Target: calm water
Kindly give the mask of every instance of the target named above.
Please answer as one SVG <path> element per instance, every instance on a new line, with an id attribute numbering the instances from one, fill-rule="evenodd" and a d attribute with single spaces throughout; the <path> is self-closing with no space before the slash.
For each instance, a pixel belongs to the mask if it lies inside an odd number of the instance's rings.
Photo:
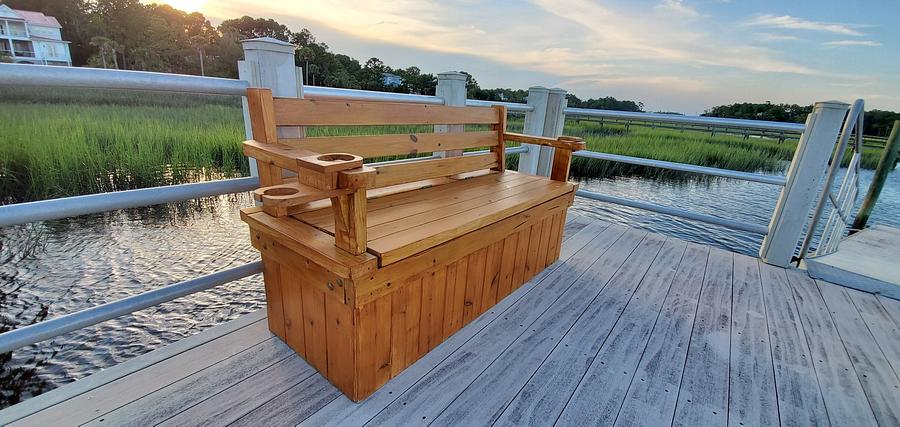
<path id="1" fill-rule="evenodd" d="M 157 287 L 257 260 L 257 255 L 250 245 L 247 229 L 238 216 L 238 208 L 251 205 L 253 200 L 244 194 L 143 209 L 138 209 L 0 229 L 0 328 L 6 330 L 115 300 Z M 57 338 L 0 357 L 0 407 L 82 377 L 264 306 L 261 278 L 252 277 Z M 781 187 L 732 180 L 661 182 L 637 177 L 583 181 L 582 188 L 766 225 Z M 580 214 L 755 255 L 761 240 L 759 236 L 577 197 L 574 210 Z M 900 226 L 900 174 L 893 173 L 873 216 L 873 222 Z M 866 189 L 873 172 L 863 170 L 862 181 Z"/>

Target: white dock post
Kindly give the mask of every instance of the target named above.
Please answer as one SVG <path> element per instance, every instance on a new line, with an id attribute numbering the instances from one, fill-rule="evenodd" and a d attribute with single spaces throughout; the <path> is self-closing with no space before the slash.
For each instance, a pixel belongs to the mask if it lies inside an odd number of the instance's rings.
<path id="1" fill-rule="evenodd" d="M 289 43 L 269 37 L 241 40 L 244 52 L 244 60 L 238 62 L 239 79 L 248 81 L 250 86 L 268 88 L 272 90 L 273 96 L 303 98 L 302 70 L 295 65 L 294 52 L 296 47 Z M 303 136 L 303 129 L 299 127 L 278 128 L 279 137 L 291 138 Z M 246 96 L 242 101 L 246 139 L 252 138 L 252 133 Z M 251 176 L 258 176 L 258 171 L 255 159 L 249 158 Z"/>
<path id="2" fill-rule="evenodd" d="M 825 173 L 849 106 L 848 104 L 834 101 L 816 103 L 812 113 L 807 117 L 806 128 L 801 137 L 787 174 L 785 186 L 782 190 L 769 224 L 768 232 L 763 241 L 759 254 L 761 260 L 770 264 L 785 267 L 791 262 L 816 198 L 821 181 Z"/>
<path id="3" fill-rule="evenodd" d="M 544 87 L 535 86 L 528 89 L 527 104 L 534 109 L 526 113 L 523 133 L 528 135 L 543 136 L 544 132 L 550 90 Z M 528 151 L 519 155 L 518 168 L 519 172 L 534 174 L 538 174 L 538 166 L 540 155 L 540 146 L 532 144 L 522 144 L 528 148 Z"/>
<path id="4" fill-rule="evenodd" d="M 442 98 L 446 106 L 466 106 L 466 86 L 467 76 L 462 73 L 454 71 L 439 73 L 437 79 L 436 96 Z M 434 129 L 435 133 L 461 132 L 465 131 L 464 125 L 435 125 Z M 435 152 L 434 155 L 441 157 L 448 157 L 461 156 L 464 150 L 449 150 L 451 151 Z"/>
<path id="5" fill-rule="evenodd" d="M 557 137 L 562 135 L 565 119 L 565 109 L 567 105 L 566 91 L 558 88 L 552 88 L 549 92 L 542 136 L 551 137 Z M 540 153 L 538 157 L 537 170 L 537 174 L 543 176 L 550 176 L 555 148 L 550 147 L 540 146 Z"/>

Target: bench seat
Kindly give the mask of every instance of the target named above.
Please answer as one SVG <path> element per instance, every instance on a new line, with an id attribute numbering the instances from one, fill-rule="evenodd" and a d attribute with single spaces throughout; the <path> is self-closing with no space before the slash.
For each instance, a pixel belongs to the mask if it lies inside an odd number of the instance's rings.
<path id="1" fill-rule="evenodd" d="M 369 196 L 367 212 L 367 252 L 378 257 L 380 266 L 385 266 L 453 239 L 570 192 L 576 187 L 571 183 L 548 180 L 542 177 L 509 171 L 505 173 L 496 172 L 435 186 L 381 196 L 377 193 Z M 335 224 L 330 202 L 326 201 L 292 217 L 333 235 Z"/>

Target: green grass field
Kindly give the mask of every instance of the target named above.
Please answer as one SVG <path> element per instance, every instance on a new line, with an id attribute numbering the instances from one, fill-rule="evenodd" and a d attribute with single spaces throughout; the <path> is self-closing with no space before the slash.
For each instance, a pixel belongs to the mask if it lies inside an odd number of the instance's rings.
<path id="1" fill-rule="evenodd" d="M 241 152 L 240 144 L 244 136 L 239 98 L 97 90 L 56 90 L 36 93 L 19 89 L 1 89 L 0 95 L 0 204 L 247 175 L 247 163 Z M 737 136 L 710 135 L 698 132 L 656 129 L 634 126 L 627 130 L 621 125 L 601 125 L 597 122 L 568 121 L 564 133 L 584 137 L 590 150 L 743 171 L 780 172 L 794 153 L 795 143 L 754 138 L 745 140 Z M 573 174 L 582 177 L 602 177 L 620 175 L 640 175 L 654 177 L 682 177 L 686 175 L 657 169 L 579 158 L 573 161 Z M 309 129 L 308 136 L 359 133 L 397 133 L 426 130 L 415 127 L 391 126 L 375 128 Z M 874 168 L 879 152 L 875 148 L 864 152 L 864 167 Z M 508 127 L 515 132 L 522 128 L 522 118 L 511 118 Z M 510 163 L 514 166 L 518 156 L 510 156 Z"/>

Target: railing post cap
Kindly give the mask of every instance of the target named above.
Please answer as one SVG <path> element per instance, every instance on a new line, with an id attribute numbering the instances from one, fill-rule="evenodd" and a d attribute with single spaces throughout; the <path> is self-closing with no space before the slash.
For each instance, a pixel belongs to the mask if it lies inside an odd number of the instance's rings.
<path id="1" fill-rule="evenodd" d="M 463 73 L 456 71 L 447 71 L 445 72 L 438 73 L 438 80 L 459 80 L 463 81 L 467 80 L 467 75 Z"/>
<path id="2" fill-rule="evenodd" d="M 850 105 L 850 104 L 844 102 L 832 100 L 830 101 L 820 101 L 815 103 L 815 108 L 843 109 L 847 109 Z"/>
<path id="3" fill-rule="evenodd" d="M 551 88 L 550 90 L 549 88 L 549 93 L 554 94 L 567 94 L 567 92 L 565 89 L 557 88 Z"/>
<path id="4" fill-rule="evenodd" d="M 288 42 L 270 37 L 263 37 L 259 38 L 241 40 L 244 50 L 263 50 L 286 53 L 292 53 L 296 50 L 296 46 Z"/>
<path id="5" fill-rule="evenodd" d="M 540 92 L 549 93 L 550 89 L 547 88 L 542 86 L 532 86 L 527 90 L 530 92 Z"/>

